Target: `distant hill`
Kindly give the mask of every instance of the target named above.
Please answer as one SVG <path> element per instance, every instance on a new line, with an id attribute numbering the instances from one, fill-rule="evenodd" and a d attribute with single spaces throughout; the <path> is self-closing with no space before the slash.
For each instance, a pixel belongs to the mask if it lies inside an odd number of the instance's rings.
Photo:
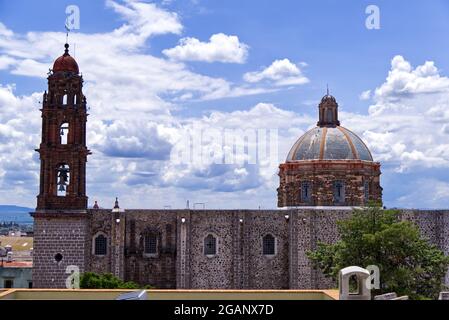
<path id="1" fill-rule="evenodd" d="M 26 207 L 22 207 L 13 205 L 0 205 L 0 222 L 5 222 L 3 221 L 9 222 L 11 221 L 19 223 L 31 223 L 34 221 L 33 220 L 29 213 L 34 211 L 36 209 Z"/>

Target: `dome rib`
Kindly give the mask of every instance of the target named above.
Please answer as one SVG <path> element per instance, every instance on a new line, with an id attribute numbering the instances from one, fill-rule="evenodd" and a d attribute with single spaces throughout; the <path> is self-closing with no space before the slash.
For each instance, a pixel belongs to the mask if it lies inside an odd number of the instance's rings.
<path id="1" fill-rule="evenodd" d="M 351 137 L 351 135 L 355 138 L 351 138 L 351 142 L 353 143 L 355 142 L 361 145 L 361 147 L 355 149 L 359 152 L 363 151 L 367 153 L 368 154 L 359 156 L 361 158 L 367 158 L 372 159 L 369 161 L 374 161 L 370 150 L 363 140 L 356 134 L 352 131 L 344 127 L 342 127 Z"/>
<path id="2" fill-rule="evenodd" d="M 295 143 L 292 147 L 287 157 L 287 160 L 290 159 L 294 158 L 298 148 L 301 144 L 302 142 L 309 133 L 316 129 L 317 128 L 312 128 L 302 135 Z"/>
<path id="3" fill-rule="evenodd" d="M 319 159 L 323 159 L 324 155 L 325 144 L 326 140 L 327 132 L 327 127 L 324 127 L 323 130 L 321 137 L 320 148 L 320 152 Z"/>
<path id="4" fill-rule="evenodd" d="M 355 159 L 359 159 L 359 156 L 357 151 L 356 148 L 355 148 L 351 138 L 349 136 L 345 131 L 346 130 L 342 127 L 338 126 L 337 128 L 344 134 L 349 145 L 353 154 L 354 158 Z"/>

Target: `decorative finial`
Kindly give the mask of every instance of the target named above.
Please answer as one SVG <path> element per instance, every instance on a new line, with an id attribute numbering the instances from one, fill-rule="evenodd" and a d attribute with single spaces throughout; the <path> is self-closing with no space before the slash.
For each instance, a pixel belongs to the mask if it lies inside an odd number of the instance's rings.
<path id="1" fill-rule="evenodd" d="M 97 201 L 95 201 L 93 208 L 94 209 L 99 209 L 99 207 Z"/>
<path id="2" fill-rule="evenodd" d="M 114 208 L 115 209 L 119 209 L 119 206 L 118 197 L 116 197 Z"/>
<path id="3" fill-rule="evenodd" d="M 65 54 L 63 55 L 69 55 L 68 50 L 69 47 L 68 40 L 70 30 L 66 22 L 65 26 L 66 32 L 66 37 L 65 50 Z"/>
<path id="4" fill-rule="evenodd" d="M 70 55 L 69 54 L 69 44 L 67 43 L 63 46 L 65 47 L 65 51 L 64 56 Z"/>
<path id="5" fill-rule="evenodd" d="M 327 96 L 329 96 L 329 87 L 327 83 Z"/>

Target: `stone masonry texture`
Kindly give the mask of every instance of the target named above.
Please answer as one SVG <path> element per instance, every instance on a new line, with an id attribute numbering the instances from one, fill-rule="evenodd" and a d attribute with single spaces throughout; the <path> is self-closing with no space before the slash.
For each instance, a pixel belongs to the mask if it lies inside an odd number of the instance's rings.
<path id="1" fill-rule="evenodd" d="M 348 218 L 353 210 L 349 208 L 334 207 L 325 209 L 313 208 L 270 210 L 154 210 L 133 209 L 117 212 L 107 209 L 89 209 L 86 214 L 65 213 L 52 216 L 35 214 L 35 233 L 33 283 L 36 288 L 65 288 L 66 268 L 70 265 L 79 266 L 81 272 L 88 271 L 115 274 L 126 281 L 134 281 L 141 285 L 151 285 L 157 288 L 228 289 L 315 289 L 334 288 L 334 284 L 319 271 L 312 268 L 306 254 L 308 250 L 313 250 L 319 242 L 333 243 L 338 240 L 337 221 Z M 449 255 L 449 210 L 401 210 L 401 218 L 416 223 L 425 237 Z M 262 238 L 268 234 L 274 236 L 276 245 L 275 256 L 264 256 L 262 250 Z M 153 255 L 145 254 L 144 246 L 145 236 L 150 234 L 157 235 L 157 252 Z M 100 233 L 107 237 L 107 250 L 104 256 L 95 255 L 94 240 Z M 204 255 L 204 238 L 210 234 L 216 237 L 216 255 L 208 256 Z M 64 256 L 59 263 L 54 259 L 57 252 Z M 444 282 L 449 285 L 449 275 Z"/>

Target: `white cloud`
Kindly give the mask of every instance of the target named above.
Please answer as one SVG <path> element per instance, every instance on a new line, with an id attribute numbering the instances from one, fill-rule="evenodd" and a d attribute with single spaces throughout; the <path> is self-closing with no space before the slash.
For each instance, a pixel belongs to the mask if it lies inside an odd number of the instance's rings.
<path id="1" fill-rule="evenodd" d="M 177 186 L 185 188 L 194 188 L 219 192 L 237 191 L 271 187 L 276 190 L 272 182 L 276 183 L 278 163 L 283 159 L 298 136 L 290 134 L 290 126 L 306 128 L 313 121 L 310 117 L 281 109 L 271 104 L 260 103 L 246 111 L 223 112 L 217 111 L 211 112 L 209 116 L 200 118 L 193 118 L 183 121 L 183 125 L 178 129 L 178 140 L 174 141 L 174 153 L 178 152 L 177 147 L 185 147 L 179 144 L 182 138 L 189 136 L 196 139 L 202 136 L 202 149 L 218 151 L 218 164 L 214 163 L 213 159 L 198 161 L 194 159 L 188 163 L 179 163 L 173 160 L 165 163 L 162 176 L 163 183 L 172 186 Z M 215 145 L 216 140 L 207 140 L 206 137 L 213 132 L 222 136 L 226 130 L 230 132 L 243 132 L 257 136 L 259 129 L 268 134 L 270 128 L 278 131 L 277 142 L 279 149 L 274 150 L 276 156 L 273 160 L 267 153 L 264 158 L 259 158 L 257 162 L 248 164 L 251 159 L 251 155 L 249 151 L 240 159 L 241 163 L 223 164 L 223 144 Z M 258 145 L 248 141 L 248 148 L 254 150 Z M 268 145 L 268 148 L 275 148 L 275 145 Z"/>
<path id="2" fill-rule="evenodd" d="M 76 59 L 86 81 L 86 92 L 94 108 L 92 114 L 98 111 L 102 113 L 106 107 L 109 115 L 112 111 L 121 112 L 123 117 L 129 117 L 128 107 L 134 107 L 136 111 L 147 112 L 166 111 L 171 108 L 174 102 L 181 100 L 209 100 L 257 94 L 271 91 L 270 89 L 236 85 L 222 78 L 203 75 L 191 71 L 183 63 L 152 56 L 145 52 L 147 40 L 154 36 L 167 33 L 179 34 L 183 28 L 177 14 L 162 9 L 151 3 L 127 1 L 122 4 L 112 1 L 107 1 L 108 6 L 114 9 L 126 21 L 123 25 L 111 32 L 91 34 L 72 33 L 70 39 L 71 44 L 70 53 L 75 56 L 74 48 L 76 43 Z M 25 35 L 15 34 L 3 25 L 0 29 L 0 68 L 10 69 L 12 74 L 45 78 L 54 60 L 63 50 L 61 40 L 65 38 L 64 33 L 52 32 L 29 32 Z M 122 90 L 115 90 L 118 86 Z"/>
<path id="3" fill-rule="evenodd" d="M 129 33 L 130 30 L 137 31 L 138 37 L 144 39 L 150 36 L 160 34 L 171 33 L 180 34 L 183 28 L 176 13 L 166 11 L 157 7 L 156 4 L 140 2 L 133 0 L 125 0 L 126 5 L 122 5 L 112 0 L 107 0 L 106 4 L 113 9 L 124 18 L 127 23 L 115 32 L 118 34 L 124 34 Z"/>
<path id="4" fill-rule="evenodd" d="M 147 3 L 126 0 L 122 5 L 109 0 L 108 5 L 121 15 L 126 23 L 111 32 L 92 34 L 72 33 L 70 53 L 75 56 L 74 48 L 76 43 L 76 58 L 85 81 L 84 92 L 87 97 L 90 117 L 87 124 L 88 144 L 93 153 L 88 162 L 88 193 L 92 199 L 112 199 L 116 195 L 128 194 L 127 198 L 136 202 L 128 204 L 135 207 L 165 205 L 166 198 L 160 190 L 171 189 L 170 204 L 178 206 L 190 189 L 202 186 L 204 196 L 214 200 L 213 192 L 204 189 L 204 185 L 216 183 L 216 190 L 243 192 L 256 188 L 264 188 L 266 179 L 257 177 L 260 170 L 255 167 L 236 167 L 232 168 L 208 166 L 183 168 L 175 166 L 167 158 L 174 143 L 184 129 L 200 119 L 185 120 L 174 117 L 171 112 L 177 101 L 208 100 L 267 92 L 274 89 L 259 88 L 249 85 L 237 86 L 224 79 L 202 75 L 191 71 L 182 63 L 152 56 L 144 51 L 147 40 L 156 35 L 166 33 L 178 34 L 182 29 L 178 16 Z M 33 150 L 39 145 L 41 120 L 38 103 L 42 98 L 42 92 L 23 97 L 15 95 L 13 85 L 0 89 L 0 137 L 2 141 L 0 163 L 0 198 L 6 201 L 25 204 L 33 206 L 37 189 L 39 167 L 38 154 Z M 29 32 L 23 35 L 15 33 L 0 24 L 0 51 L 2 67 L 12 74 L 42 78 L 42 91 L 46 88 L 45 77 L 55 58 L 62 54 L 64 34 L 56 32 Z M 149 195 L 160 195 L 148 206 L 145 202 Z M 180 179 L 167 177 L 170 171 L 176 175 L 182 174 Z M 232 206 L 231 196 L 226 196 L 226 206 Z M 224 201 L 216 202 L 216 206 L 222 206 Z M 187 177 L 193 177 L 190 183 Z M 13 189 L 14 195 L 8 194 Z"/>
<path id="5" fill-rule="evenodd" d="M 8 68 L 16 62 L 16 60 L 8 56 L 0 56 L 0 70 L 8 69 Z"/>
<path id="6" fill-rule="evenodd" d="M 39 137 L 36 133 L 40 131 L 40 123 L 41 121 L 38 108 L 38 102 L 41 95 L 38 93 L 25 97 L 19 97 L 15 96 L 13 86 L 0 86 L 0 198 L 18 203 L 29 203 L 34 197 L 34 192 L 29 192 L 37 189 L 39 166 L 37 154 L 34 150 L 39 144 Z"/>
<path id="7" fill-rule="evenodd" d="M 419 168 L 449 168 L 449 143 L 445 131 L 445 126 L 449 119 L 449 78 L 441 75 L 434 62 L 428 61 L 414 68 L 401 56 L 397 56 L 392 59 L 391 68 L 385 82 L 375 89 L 373 98 L 374 104 L 370 106 L 368 116 L 341 113 L 344 117 L 342 123 L 362 134 L 377 160 L 393 163 L 397 171 L 404 172 Z"/>
<path id="8" fill-rule="evenodd" d="M 416 181 L 416 185 L 420 186 L 411 190 L 405 195 L 401 196 L 397 199 L 397 203 L 399 207 L 408 208 L 430 208 L 447 209 L 447 200 L 449 197 L 449 183 L 437 179 L 429 178 L 421 178 Z"/>
<path id="9" fill-rule="evenodd" d="M 375 90 L 375 96 L 378 100 L 391 101 L 395 101 L 401 98 L 413 96 L 419 94 L 426 94 L 446 92 L 449 90 L 449 79 L 446 77 L 441 77 L 438 70 L 435 66 L 433 61 L 427 61 L 423 64 L 413 69 L 410 63 L 401 56 L 397 55 L 391 60 L 391 68 L 385 82 Z"/>
<path id="10" fill-rule="evenodd" d="M 360 94 L 359 99 L 362 100 L 369 100 L 371 97 L 371 90 L 368 90 L 364 91 Z"/>
<path id="11" fill-rule="evenodd" d="M 239 37 L 232 35 L 228 35 L 221 33 L 211 35 L 209 42 L 202 42 L 195 38 L 188 37 L 181 39 L 179 45 L 173 48 L 163 50 L 163 53 L 171 59 L 183 61 L 197 61 L 231 63 L 243 63 L 247 60 L 249 46 L 239 41 Z"/>
<path id="12" fill-rule="evenodd" d="M 269 66 L 260 71 L 253 72 L 249 72 L 244 75 L 244 80 L 250 83 L 255 83 L 260 81 L 265 80 L 273 81 L 275 85 L 280 86 L 299 85 L 304 84 L 309 82 L 309 79 L 303 75 L 301 70 L 299 66 L 289 61 L 289 59 L 284 59 L 280 60 L 276 60 Z"/>
<path id="13" fill-rule="evenodd" d="M 277 60 L 270 66 L 258 72 L 245 74 L 246 86 L 237 86 L 224 79 L 202 75 L 191 71 L 183 63 L 152 56 L 145 52 L 145 45 L 152 36 L 165 33 L 180 34 L 182 25 L 177 15 L 147 3 L 128 1 L 123 4 L 108 2 L 126 21 L 122 26 L 110 32 L 98 34 L 73 33 L 70 38 L 76 43 L 76 58 L 86 81 L 84 91 L 91 107 L 88 128 L 88 144 L 94 154 L 89 157 L 87 183 L 90 202 L 97 199 L 106 207 L 112 206 L 114 197 L 118 195 L 124 207 L 183 207 L 187 198 L 192 202 L 206 202 L 208 208 L 234 208 L 275 207 L 278 182 L 277 167 L 264 163 L 256 164 L 216 165 L 209 163 L 176 164 L 168 158 L 173 147 L 185 131 L 200 124 L 205 130 L 243 128 L 257 129 L 279 128 L 279 161 L 283 161 L 293 143 L 308 128 L 316 123 L 316 114 L 306 115 L 284 110 L 280 106 L 264 103 L 258 104 L 249 109 L 230 112 L 214 111 L 204 117 L 180 118 L 173 115 L 171 111 L 178 101 L 215 99 L 261 93 L 280 88 L 258 88 L 253 85 L 265 81 L 278 86 L 307 83 L 308 79 L 302 73 L 302 64 L 293 64 L 287 59 Z M 341 112 L 342 124 L 360 135 L 372 151 L 375 159 L 382 161 L 384 177 L 388 175 L 390 180 L 400 180 L 405 174 L 419 170 L 427 175 L 438 170 L 446 172 L 449 165 L 448 123 L 449 119 L 449 79 L 430 61 L 414 68 L 402 57 L 398 56 L 393 59 L 391 69 L 386 80 L 371 92 L 373 103 L 367 115 Z M 41 120 L 39 110 L 42 92 L 24 96 L 15 95 L 14 86 L 0 86 L 0 200 L 34 206 L 38 180 L 39 165 L 38 154 L 33 150 L 39 145 Z M 14 74 L 42 77 L 42 90 L 44 90 L 46 73 L 56 57 L 62 53 L 63 33 L 49 32 L 30 32 L 24 35 L 16 34 L 0 23 L 0 67 Z M 435 197 L 429 196 L 425 206 L 435 207 L 447 200 L 447 184 L 442 184 L 440 179 L 449 178 L 443 174 L 432 182 L 437 188 L 426 190 L 428 184 L 413 183 L 416 193 L 409 191 L 397 201 L 405 206 L 422 193 L 434 193 Z"/>
<path id="14" fill-rule="evenodd" d="M 402 181 L 404 176 L 417 170 L 429 176 L 436 170 L 445 170 L 449 165 L 449 146 L 446 130 L 448 118 L 448 92 L 439 88 L 433 92 L 417 90 L 411 94 L 401 95 L 401 86 L 393 86 L 396 90 L 384 91 L 375 89 L 373 99 L 374 103 L 368 115 L 341 112 L 342 124 L 359 134 L 373 153 L 375 160 L 382 162 L 383 178 L 391 183 L 383 186 L 388 193 L 398 187 L 391 181 Z M 250 165 L 215 165 L 211 163 L 192 163 L 183 165 L 168 161 L 153 162 L 141 159 L 132 162 L 120 160 L 117 173 L 120 182 L 138 193 L 151 189 L 157 194 L 160 188 L 172 191 L 179 199 L 170 198 L 170 201 L 180 203 L 193 195 L 188 190 L 201 190 L 200 202 L 208 202 L 207 207 L 254 207 L 254 203 L 259 202 L 264 206 L 274 207 L 276 195 L 275 191 L 278 184 L 277 168 L 266 164 Z M 178 119 L 172 117 L 161 124 L 164 135 L 155 132 L 152 137 L 173 146 L 186 130 L 195 126 L 200 126 L 205 130 L 243 128 L 279 128 L 279 162 L 283 161 L 291 146 L 302 133 L 316 122 L 316 114 L 309 116 L 283 110 L 270 104 L 261 103 L 246 111 L 223 112 L 215 111 L 202 118 Z M 426 190 L 426 186 L 410 177 L 400 183 L 413 184 L 413 190 L 404 190 L 393 203 L 406 207 L 419 206 L 419 202 L 410 200 L 421 192 L 426 194 L 434 192 L 439 196 L 429 196 L 420 206 L 433 207 L 444 207 L 444 195 L 447 189 L 440 179 L 448 178 L 444 174 L 434 179 L 438 188 L 433 191 Z M 426 87 L 433 87 L 429 74 L 439 83 L 447 81 L 447 77 L 435 73 L 428 63 L 414 68 L 404 59 L 393 63 L 391 74 L 396 70 L 411 74 L 410 81 L 417 83 L 427 82 Z M 377 88 L 385 88 L 389 78 Z M 256 200 L 248 200 L 252 195 Z M 214 198 L 218 193 L 220 199 Z M 162 201 L 169 201 L 164 197 Z"/>

